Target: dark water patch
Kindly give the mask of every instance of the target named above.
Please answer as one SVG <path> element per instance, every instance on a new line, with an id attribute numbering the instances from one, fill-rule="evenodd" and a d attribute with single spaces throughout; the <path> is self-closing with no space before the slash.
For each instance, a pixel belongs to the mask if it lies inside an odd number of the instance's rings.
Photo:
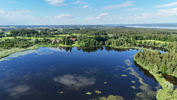
<path id="1" fill-rule="evenodd" d="M 162 74 L 162 75 L 165 79 L 171 83 L 173 83 L 177 89 L 177 78 L 173 76 L 165 74 Z"/>
<path id="2" fill-rule="evenodd" d="M 139 71 L 142 71 L 144 74 L 145 75 L 150 78 L 154 80 L 155 84 L 156 83 L 158 82 L 152 74 L 150 74 L 150 72 L 142 67 L 141 65 L 137 64 L 136 60 L 135 62 L 134 60 L 134 64 L 137 68 L 138 66 Z"/>

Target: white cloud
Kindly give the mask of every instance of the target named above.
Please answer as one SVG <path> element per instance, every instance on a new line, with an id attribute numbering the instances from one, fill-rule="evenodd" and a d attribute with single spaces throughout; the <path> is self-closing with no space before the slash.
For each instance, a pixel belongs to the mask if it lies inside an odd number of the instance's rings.
<path id="1" fill-rule="evenodd" d="M 119 17 L 119 19 L 122 19 L 122 17 Z"/>
<path id="2" fill-rule="evenodd" d="M 0 10 L 0 22 L 1 22 L 0 24 L 3 25 L 10 25 L 8 24 L 12 25 L 16 25 L 19 24 L 17 25 L 26 24 L 30 24 L 39 23 L 44 20 L 46 20 L 46 17 L 40 17 L 32 16 L 31 14 L 35 12 L 25 9 L 24 9 L 13 11 L 9 11 L 1 9 Z"/>
<path id="3" fill-rule="evenodd" d="M 131 11 L 140 10 L 142 8 L 133 8 L 129 9 L 125 9 L 124 11 Z"/>
<path id="4" fill-rule="evenodd" d="M 176 8 L 166 9 L 160 10 L 156 13 L 146 13 L 139 15 L 130 16 L 127 18 L 134 18 L 136 20 L 141 19 L 154 18 L 167 18 L 175 16 L 177 16 L 177 6 Z"/>
<path id="5" fill-rule="evenodd" d="M 90 20 L 101 19 L 105 17 L 109 17 L 108 13 L 103 13 L 95 17 L 84 18 L 86 19 L 84 20 Z"/>
<path id="6" fill-rule="evenodd" d="M 6 2 L 13 3 L 17 3 L 19 2 L 13 1 L 8 1 Z"/>
<path id="7" fill-rule="evenodd" d="M 173 3 L 161 5 L 157 5 L 154 7 L 168 7 L 177 6 L 177 2 L 173 2 Z"/>
<path id="8" fill-rule="evenodd" d="M 118 9 L 123 7 L 127 7 L 133 5 L 132 3 L 135 1 L 128 1 L 126 2 L 125 2 L 119 5 L 105 6 L 107 7 L 102 8 L 103 10 L 110 9 Z"/>
<path id="9" fill-rule="evenodd" d="M 63 23 L 61 24 L 70 23 L 74 23 L 74 22 L 70 20 L 74 20 L 74 17 L 69 14 L 61 14 L 57 16 L 52 16 L 50 15 L 42 17 L 38 17 L 31 14 L 35 13 L 37 13 L 26 9 L 24 9 L 13 11 L 9 11 L 2 9 L 0 9 L 0 25 L 22 25 L 20 24 L 27 25 L 31 25 L 38 24 L 36 25 L 43 24 L 54 24 Z"/>
<path id="10" fill-rule="evenodd" d="M 73 2 L 73 4 L 80 4 L 82 2 L 80 1 L 75 1 L 77 2 Z"/>
<path id="11" fill-rule="evenodd" d="M 86 8 L 90 6 L 86 5 L 81 8 Z"/>
<path id="12" fill-rule="evenodd" d="M 93 7 L 88 8 L 91 9 L 93 9 Z"/>
<path id="13" fill-rule="evenodd" d="M 43 17 L 46 18 L 52 18 L 52 16 L 45 16 L 47 17 Z"/>
<path id="14" fill-rule="evenodd" d="M 56 18 L 61 19 L 74 20 L 74 17 L 69 14 L 61 14 L 58 16 L 53 17 Z"/>
<path id="15" fill-rule="evenodd" d="M 88 4 L 86 2 L 82 2 L 79 0 L 75 2 L 72 3 L 75 4 Z"/>
<path id="16" fill-rule="evenodd" d="M 32 12 L 32 11 L 24 9 L 10 12 L 8 11 L 6 11 L 2 9 L 0 9 L 0 18 L 11 20 L 13 20 L 18 18 L 18 19 L 25 16 L 30 16 L 27 14 Z"/>
<path id="17" fill-rule="evenodd" d="M 53 80 L 56 82 L 63 84 L 72 89 L 77 89 L 77 90 L 81 88 L 81 87 L 85 87 L 90 86 L 95 84 L 96 79 L 94 78 L 89 78 L 82 76 L 67 75 L 63 75 L 65 76 L 59 76 L 54 78 Z"/>
<path id="18" fill-rule="evenodd" d="M 48 2 L 49 5 L 57 6 L 66 5 L 64 2 L 66 1 L 64 0 L 46 0 L 44 1 Z"/>

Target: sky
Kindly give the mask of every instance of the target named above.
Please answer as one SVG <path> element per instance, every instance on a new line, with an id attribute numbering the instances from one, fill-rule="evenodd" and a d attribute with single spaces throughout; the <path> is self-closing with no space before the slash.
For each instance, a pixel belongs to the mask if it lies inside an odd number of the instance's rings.
<path id="1" fill-rule="evenodd" d="M 0 0 L 0 25 L 92 25 L 115 24 L 137 24 L 160 23 L 177 23 L 177 1 L 175 0 L 131 0 L 133 1 L 125 0 Z"/>

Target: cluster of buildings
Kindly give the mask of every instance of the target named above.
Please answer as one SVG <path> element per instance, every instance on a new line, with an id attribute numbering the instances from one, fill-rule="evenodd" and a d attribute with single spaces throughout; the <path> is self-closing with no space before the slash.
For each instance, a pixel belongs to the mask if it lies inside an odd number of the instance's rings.
<path id="1" fill-rule="evenodd" d="M 52 43 L 52 44 L 56 41 L 58 43 L 60 42 L 58 41 L 63 41 L 63 39 L 55 39 L 53 40 L 49 40 L 48 43 Z M 69 39 L 73 42 L 76 41 L 76 38 L 71 38 Z"/>

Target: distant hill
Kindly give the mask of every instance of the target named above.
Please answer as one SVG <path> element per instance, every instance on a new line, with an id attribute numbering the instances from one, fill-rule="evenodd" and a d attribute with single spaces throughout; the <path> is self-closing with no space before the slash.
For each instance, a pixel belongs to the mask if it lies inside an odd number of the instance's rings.
<path id="1" fill-rule="evenodd" d="M 76 28 L 81 29 L 90 28 L 95 29 L 99 29 L 117 27 L 133 27 L 137 26 L 142 27 L 158 27 L 156 28 L 161 27 L 173 27 L 177 28 L 177 23 L 156 23 L 152 24 L 113 24 L 97 25 L 0 25 L 0 29 L 9 30 L 22 29 L 36 29 L 47 28 L 49 29 L 60 28 L 64 29 L 62 28 L 69 28 L 74 29 Z M 4 30 L 0 30 L 2 31 Z"/>
<path id="2" fill-rule="evenodd" d="M 155 23 L 153 24 L 107 24 L 104 26 L 138 26 L 151 27 L 177 27 L 177 23 Z"/>

